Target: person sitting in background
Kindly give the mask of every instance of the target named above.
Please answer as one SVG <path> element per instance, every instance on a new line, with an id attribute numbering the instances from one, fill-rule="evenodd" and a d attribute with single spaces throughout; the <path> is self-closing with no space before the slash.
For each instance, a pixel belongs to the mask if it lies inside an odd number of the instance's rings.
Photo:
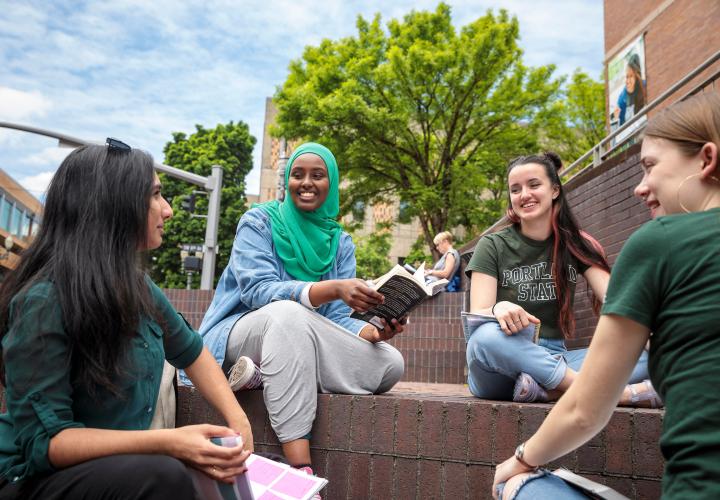
<path id="1" fill-rule="evenodd" d="M 435 264 L 432 269 L 425 269 L 425 279 L 427 284 L 442 279 L 447 279 L 449 283 L 446 287 L 445 291 L 457 291 L 459 287 L 460 276 L 457 272 L 460 266 L 460 259 L 459 252 L 453 248 L 453 236 L 448 230 L 437 234 L 434 238 L 433 242 L 436 248 L 442 255 L 440 259 Z"/>
<path id="2" fill-rule="evenodd" d="M 241 217 L 228 264 L 220 279 L 212 302 L 199 329 L 204 342 L 229 375 L 235 389 L 250 387 L 244 382 L 258 372 L 271 424 L 291 465 L 312 473 L 309 439 L 317 408 L 317 393 L 370 394 L 389 391 L 404 372 L 404 361 L 399 351 L 385 342 L 403 331 L 404 320 L 394 319 L 382 329 L 350 317 L 351 309 L 365 311 L 385 298 L 356 277 L 355 248 L 350 237 L 335 220 L 339 210 L 339 173 L 335 158 L 329 149 L 317 143 L 307 143 L 298 147 L 289 159 L 285 174 L 286 193 L 283 202 L 273 201 L 257 205 Z"/>
<path id="3" fill-rule="evenodd" d="M 245 470 L 244 461 L 254 447 L 249 422 L 230 389 L 221 369 L 193 331 L 140 266 L 147 251 L 161 246 L 164 222 L 172 216 L 172 210 L 162 195 L 152 156 L 110 138 L 107 146 L 83 146 L 70 153 L 55 173 L 47 193 L 42 225 L 33 241 L 0 287 L 0 335 L 2 339 L 2 375 L 7 411 L 0 416 L 0 499 L 100 499 L 107 498 L 189 500 L 196 498 L 186 463 L 217 480 L 229 482 Z M 185 369 L 202 394 L 228 422 L 228 426 L 196 425 L 173 429 L 149 430 L 155 412 L 165 358 L 174 366 Z M 208 438 L 239 435 L 246 445 L 228 448 L 212 444 Z"/>
<path id="4" fill-rule="evenodd" d="M 717 312 L 720 301 L 720 183 L 718 172 L 720 141 L 720 94 L 709 91 L 668 107 L 647 123 L 639 159 L 644 174 L 634 193 L 646 203 L 653 218 L 634 233 L 623 246 L 612 273 L 603 309 L 584 366 L 577 379 L 531 438 L 519 446 L 516 455 L 497 466 L 493 490 L 495 497 L 524 499 L 545 498 L 579 498 L 578 492 L 537 466 L 550 462 L 585 444 L 607 424 L 629 376 L 649 339 L 650 376 L 666 404 L 660 446 L 665 462 L 662 484 L 662 499 L 720 499 L 720 393 L 717 386 L 720 376 L 720 336 L 717 331 Z"/>

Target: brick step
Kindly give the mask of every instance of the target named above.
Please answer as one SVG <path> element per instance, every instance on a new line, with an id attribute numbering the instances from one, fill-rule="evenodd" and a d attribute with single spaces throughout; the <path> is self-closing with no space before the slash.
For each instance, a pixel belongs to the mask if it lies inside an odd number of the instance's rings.
<path id="1" fill-rule="evenodd" d="M 311 450 L 315 472 L 331 481 L 322 494 L 326 499 L 407 498 L 462 499 L 489 497 L 495 465 L 511 455 L 516 445 L 534 433 L 553 405 L 545 404 L 523 404 L 482 400 L 472 397 L 465 386 L 449 384 L 400 383 L 388 394 L 371 396 L 319 395 L 317 416 L 312 432 Z M 584 446 L 549 467 L 562 466 L 612 487 L 631 498 L 659 498 L 663 464 L 658 445 L 664 411 L 660 410 L 617 408 L 604 431 Z M 250 418 L 257 450 L 279 453 L 281 449 L 267 417 L 261 391 L 240 391 L 236 396 Z M 223 424 L 222 420 L 205 402 L 194 388 L 179 387 L 177 425 L 206 422 Z"/>

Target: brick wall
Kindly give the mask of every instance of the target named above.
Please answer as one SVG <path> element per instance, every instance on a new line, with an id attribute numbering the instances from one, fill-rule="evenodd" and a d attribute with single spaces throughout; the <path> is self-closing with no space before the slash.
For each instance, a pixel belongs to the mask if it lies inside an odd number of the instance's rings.
<path id="1" fill-rule="evenodd" d="M 409 381 L 435 383 L 464 383 L 466 378 L 465 371 L 465 344 L 458 313 L 462 309 L 464 293 L 442 293 L 423 303 L 413 312 L 410 323 L 403 334 L 390 341 L 403 353 L 405 360 L 405 374 L 402 380 Z M 194 328 L 198 328 L 213 296 L 213 291 L 173 289 L 163 289 L 165 293 L 178 311 L 182 314 Z"/>
<path id="2" fill-rule="evenodd" d="M 389 341 L 403 353 L 405 361 L 405 373 L 402 380 L 429 383 L 449 383 L 460 384 L 466 381 L 465 341 L 460 321 L 460 312 L 463 308 L 464 293 L 446 292 L 438 295 L 424 302 L 411 314 L 410 323 L 402 334 Z"/>
<path id="3" fill-rule="evenodd" d="M 633 195 L 633 190 L 643 176 L 639 164 L 641 146 L 636 144 L 576 180 L 569 182 L 565 185 L 568 201 L 582 228 L 597 239 L 605 249 L 612 266 L 626 239 L 642 224 L 650 219 L 649 212 L 641 200 Z M 587 284 L 581 277 L 576 288 L 575 304 L 576 326 L 576 338 L 568 343 L 572 346 L 583 346 L 588 344 L 598 320 L 593 313 L 587 295 Z"/>
<path id="4" fill-rule="evenodd" d="M 720 22 L 720 2 L 716 0 L 635 0 L 604 0 L 605 50 L 605 62 L 611 59 L 630 42 L 645 32 L 645 49 L 648 102 L 659 96 L 673 84 L 698 66 L 720 48 L 720 30 L 716 29 Z M 676 96 L 679 97 L 720 67 L 720 63 L 716 63 L 684 87 Z"/>
<path id="5" fill-rule="evenodd" d="M 322 493 L 323 499 L 466 499 L 489 498 L 495 465 L 509 457 L 517 445 L 531 436 L 542 422 L 552 406 L 544 404 L 519 404 L 490 401 L 458 396 L 439 396 L 393 392 L 377 396 L 319 395 L 317 417 L 312 431 L 311 454 L 315 472 L 331 481 Z M 659 498 L 663 463 L 657 444 L 662 424 L 663 411 L 618 408 L 605 430 L 577 451 L 550 465 L 551 469 L 562 466 L 609 486 L 631 498 L 646 499 Z M 235 394 L 250 419 L 257 450 L 279 453 L 281 448 L 267 418 L 261 391 L 244 391 Z M 222 424 L 222 419 L 210 409 L 195 390 L 181 386 L 179 396 L 178 425 L 206 422 Z"/>

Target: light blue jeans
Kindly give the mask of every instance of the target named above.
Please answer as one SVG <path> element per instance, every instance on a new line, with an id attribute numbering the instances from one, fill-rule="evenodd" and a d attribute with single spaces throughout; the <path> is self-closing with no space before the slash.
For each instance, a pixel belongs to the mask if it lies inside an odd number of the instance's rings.
<path id="1" fill-rule="evenodd" d="M 509 496 L 513 500 L 533 500 L 551 498 L 554 500 L 583 500 L 591 498 L 580 490 L 567 483 L 559 477 L 554 475 L 547 470 L 541 469 L 523 481 L 517 489 Z M 501 483 L 497 487 L 498 498 L 502 499 L 504 488 L 506 483 Z"/>
<path id="2" fill-rule="evenodd" d="M 527 373 L 544 388 L 548 390 L 556 388 L 562 380 L 568 367 L 579 372 L 588 349 L 567 350 L 562 339 L 540 339 L 538 344 L 534 344 L 532 340 L 534 324 L 511 336 L 506 335 L 495 322 L 488 322 L 479 326 L 471 336 L 467 346 L 468 383 L 471 393 L 479 398 L 498 400 L 512 400 L 514 384 L 521 371 Z M 647 366 L 647 352 L 643 352 L 634 369 L 629 382 L 636 383 L 649 378 Z"/>

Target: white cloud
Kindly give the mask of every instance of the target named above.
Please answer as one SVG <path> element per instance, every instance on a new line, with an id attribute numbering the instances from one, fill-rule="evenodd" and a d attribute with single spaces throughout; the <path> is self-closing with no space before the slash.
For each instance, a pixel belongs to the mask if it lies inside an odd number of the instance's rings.
<path id="1" fill-rule="evenodd" d="M 0 86 L 0 120 L 9 121 L 20 121 L 45 116 L 52 106 L 52 102 L 39 91 L 30 91 L 28 92 L 7 87 Z"/>
<path id="2" fill-rule="evenodd" d="M 18 183 L 24 187 L 28 191 L 37 198 L 42 198 L 46 192 L 49 184 L 55 172 L 54 170 L 40 173 L 36 175 L 19 178 Z"/>
<path id="3" fill-rule="evenodd" d="M 47 147 L 41 151 L 21 160 L 21 163 L 31 166 L 38 166 L 49 165 L 56 169 L 65 158 L 72 150 L 71 148 L 51 147 Z M 28 178 L 33 178 L 38 176 L 25 177 Z M 46 173 L 41 173 L 40 177 Z"/>
<path id="4" fill-rule="evenodd" d="M 376 12 L 381 12 L 383 26 L 392 18 L 401 18 L 411 10 L 435 10 L 438 0 L 273 0 L 251 3 L 234 0 L 152 0 L 87 1 L 74 3 L 71 9 L 63 0 L 4 0 L 0 18 L 0 120 L 17 121 L 90 140 L 101 140 L 113 135 L 152 153 L 159 162 L 163 160 L 162 150 L 174 130 L 192 133 L 196 123 L 209 128 L 231 121 L 246 121 L 257 142 L 254 152 L 254 168 L 247 180 L 248 192 L 258 192 L 265 101 L 286 78 L 289 61 L 300 57 L 306 44 L 316 45 L 324 38 L 335 39 L 356 34 L 356 16 L 371 19 Z M 485 14 L 487 9 L 505 8 L 519 19 L 526 64 L 533 65 L 556 63 L 560 75 L 580 66 L 596 78 L 602 63 L 602 2 L 595 0 L 448 0 L 456 27 L 462 26 Z M 57 149 L 39 145 L 30 135 L 0 131 L 0 165 L 16 178 L 26 178 L 57 167 L 61 159 Z"/>

